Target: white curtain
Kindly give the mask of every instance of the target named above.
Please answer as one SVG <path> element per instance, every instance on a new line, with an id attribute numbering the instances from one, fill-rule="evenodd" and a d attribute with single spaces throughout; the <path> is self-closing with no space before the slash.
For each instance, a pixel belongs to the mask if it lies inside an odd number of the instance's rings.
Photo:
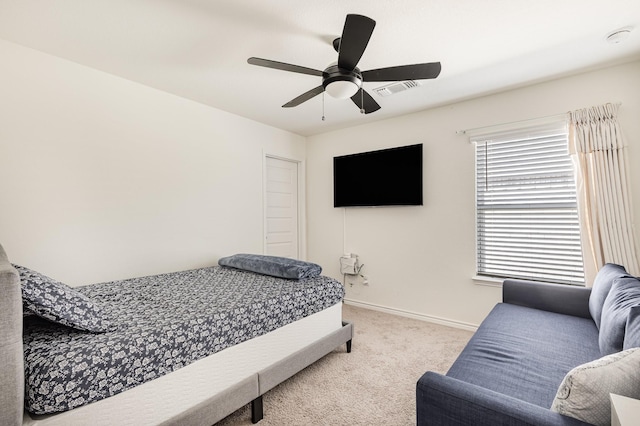
<path id="1" fill-rule="evenodd" d="M 628 161 L 626 155 L 626 146 L 617 119 L 618 105 L 607 104 L 569 112 L 570 118 L 569 149 L 577 171 L 577 192 L 581 231 L 586 285 L 591 286 L 598 270 L 606 263 L 615 263 L 625 266 L 628 272 L 639 276 L 638 253 L 634 237 L 633 216 L 628 174 Z"/>

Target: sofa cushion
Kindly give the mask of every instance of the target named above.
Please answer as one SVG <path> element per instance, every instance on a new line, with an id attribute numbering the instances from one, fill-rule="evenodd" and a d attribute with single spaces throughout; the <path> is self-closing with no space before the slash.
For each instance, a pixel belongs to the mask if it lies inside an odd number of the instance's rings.
<path id="1" fill-rule="evenodd" d="M 567 374 L 559 388 L 551 408 L 553 411 L 596 425 L 610 425 L 611 419 L 610 392 L 636 399 L 640 398 L 640 348 L 634 348 L 623 352 L 619 352 L 579 366 L 573 369 Z"/>
<path id="2" fill-rule="evenodd" d="M 640 347 L 640 305 L 636 305 L 631 307 L 628 315 L 625 329 L 625 333 L 623 345 L 623 350 Z"/>
<path id="3" fill-rule="evenodd" d="M 623 348 L 626 326 L 631 307 L 640 304 L 640 280 L 634 277 L 629 276 L 615 279 L 603 306 L 599 337 L 599 344 L 602 355 L 606 355 L 621 351 Z"/>
<path id="4" fill-rule="evenodd" d="M 506 303 L 501 303 L 496 305 L 481 325 L 446 375 L 476 385 L 549 409 L 559 386 L 567 373 L 576 366 L 601 357 L 598 342 L 598 331 L 592 319 L 559 314 Z"/>
<path id="5" fill-rule="evenodd" d="M 626 270 L 623 266 L 610 263 L 606 263 L 599 271 L 595 277 L 589 301 L 589 310 L 597 327 L 600 328 L 601 322 L 602 309 L 606 298 L 610 290 L 614 280 L 616 278 L 628 276 Z"/>

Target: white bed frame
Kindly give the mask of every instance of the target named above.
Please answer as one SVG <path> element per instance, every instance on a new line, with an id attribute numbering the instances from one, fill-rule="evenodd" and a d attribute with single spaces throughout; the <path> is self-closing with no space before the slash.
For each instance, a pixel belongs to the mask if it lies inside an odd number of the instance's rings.
<path id="1" fill-rule="evenodd" d="M 257 423 L 263 416 L 262 395 L 344 343 L 350 353 L 353 325 L 341 321 L 341 303 L 272 332 L 227 349 L 161 377 L 111 397 L 62 413 L 45 416 L 32 416 L 24 410 L 24 380 L 22 338 L 22 300 L 18 273 L 10 264 L 4 251 L 0 245 L 0 355 L 0 424 L 9 426 L 30 425 L 46 426 L 63 425 L 212 425 L 248 403 L 252 403 L 252 422 Z"/>

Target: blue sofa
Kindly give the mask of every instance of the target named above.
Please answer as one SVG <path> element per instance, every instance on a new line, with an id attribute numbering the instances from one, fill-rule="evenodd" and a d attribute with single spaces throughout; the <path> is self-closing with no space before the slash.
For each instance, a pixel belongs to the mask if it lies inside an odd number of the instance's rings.
<path id="1" fill-rule="evenodd" d="M 612 286 L 610 282 L 596 290 L 582 287 L 508 279 L 503 282 L 503 302 L 496 305 L 463 350 L 446 375 L 427 371 L 418 381 L 416 391 L 417 425 L 586 425 L 581 420 L 554 412 L 551 407 L 559 387 L 567 373 L 579 365 L 600 359 L 602 355 L 599 340 L 600 322 L 596 325 L 594 310 L 599 322 L 603 302 Z"/>

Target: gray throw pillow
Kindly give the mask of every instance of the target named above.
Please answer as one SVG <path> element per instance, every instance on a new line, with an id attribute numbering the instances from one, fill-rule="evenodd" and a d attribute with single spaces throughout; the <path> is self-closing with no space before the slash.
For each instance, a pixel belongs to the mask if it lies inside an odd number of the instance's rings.
<path id="1" fill-rule="evenodd" d="M 601 322 L 602 309 L 606 298 L 611 288 L 614 279 L 621 277 L 629 276 L 623 266 L 611 263 L 607 263 L 600 269 L 595 278 L 589 300 L 589 311 L 597 327 L 600 328 Z"/>
<path id="2" fill-rule="evenodd" d="M 626 324 L 632 307 L 640 304 L 640 280 L 634 277 L 629 276 L 622 278 L 616 278 L 613 283 L 603 306 L 600 330 L 599 331 L 599 344 L 602 355 L 605 355 L 621 351 L 624 344 Z"/>
<path id="3" fill-rule="evenodd" d="M 616 353 L 579 366 L 571 370 L 565 377 L 558 390 L 550 410 L 596 425 L 609 425 L 611 421 L 611 409 L 609 393 L 613 393 L 636 399 L 640 399 L 640 348 L 636 348 Z"/>
<path id="4" fill-rule="evenodd" d="M 111 322 L 103 313 L 100 306 L 81 293 L 66 285 L 27 268 L 13 264 L 20 276 L 24 312 L 32 313 L 50 321 L 80 330 L 99 333 L 114 330 Z"/>

